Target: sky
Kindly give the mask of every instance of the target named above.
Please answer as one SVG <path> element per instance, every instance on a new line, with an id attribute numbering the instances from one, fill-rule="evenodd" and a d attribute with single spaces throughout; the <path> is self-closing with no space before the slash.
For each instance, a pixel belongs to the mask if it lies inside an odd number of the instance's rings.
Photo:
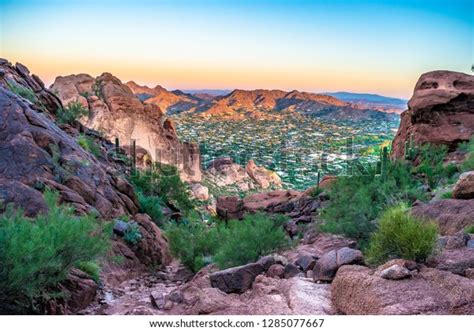
<path id="1" fill-rule="evenodd" d="M 0 1 L 0 57 L 25 64 L 49 85 L 56 76 L 77 73 L 87 73 L 95 77 L 104 72 L 110 72 L 125 82 L 131 80 L 151 86 L 159 84 L 170 89 L 235 89 L 273 88 L 319 92 L 351 91 L 409 98 L 418 77 L 424 72 L 441 69 L 472 73 L 474 39 L 473 0 L 404 0 L 400 1 L 372 0 L 348 1 L 337 0 L 289 1 L 190 1 L 87 1 Z"/>

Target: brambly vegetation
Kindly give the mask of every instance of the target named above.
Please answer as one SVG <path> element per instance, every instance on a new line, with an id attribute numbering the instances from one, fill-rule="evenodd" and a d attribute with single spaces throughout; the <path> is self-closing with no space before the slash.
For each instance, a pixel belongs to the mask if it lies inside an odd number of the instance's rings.
<path id="1" fill-rule="evenodd" d="M 438 235 L 438 229 L 436 224 L 410 215 L 408 206 L 402 203 L 386 210 L 382 215 L 378 223 L 377 229 L 370 238 L 369 244 L 365 254 L 367 261 L 372 264 L 380 264 L 395 258 L 401 258 L 411 260 L 418 262 L 423 262 L 433 253 Z"/>
<path id="2" fill-rule="evenodd" d="M 8 89 L 19 96 L 24 98 L 28 100 L 32 103 L 36 103 L 37 99 L 36 95 L 33 90 L 30 89 L 13 82 L 7 82 L 7 85 Z"/>
<path id="3" fill-rule="evenodd" d="M 75 216 L 72 208 L 66 205 L 58 205 L 58 193 L 46 190 L 44 195 L 48 208 L 48 213 L 40 214 L 32 220 L 24 216 L 21 210 L 14 210 L 12 206 L 8 206 L 7 211 L 0 216 L 0 289 L 0 301 L 7 303 L 8 307 L 3 307 L 14 312 L 34 312 L 38 310 L 38 304 L 46 300 L 59 297 L 63 295 L 57 290 L 57 285 L 65 280 L 70 269 L 76 267 L 85 271 L 97 280 L 98 274 L 96 260 L 107 252 L 109 245 L 109 229 L 96 219 L 95 215 Z"/>
<path id="4" fill-rule="evenodd" d="M 77 141 L 79 145 L 87 151 L 89 152 L 97 158 L 99 158 L 102 154 L 100 146 L 97 144 L 93 138 L 84 134 L 82 134 L 78 137 Z"/>
<path id="5" fill-rule="evenodd" d="M 241 265 L 255 261 L 260 257 L 292 244 L 290 240 L 285 233 L 282 226 L 285 220 L 280 217 L 276 218 L 265 214 L 252 214 L 246 216 L 242 221 L 232 220 L 225 222 L 217 220 L 205 222 L 196 217 L 187 219 L 177 223 L 170 222 L 166 228 L 166 234 L 169 239 L 171 251 L 175 256 L 179 257 L 182 263 L 195 272 L 210 263 L 216 263 L 221 269 Z"/>
<path id="6" fill-rule="evenodd" d="M 161 206 L 169 205 L 185 214 L 190 213 L 194 208 L 194 204 L 190 197 L 187 186 L 181 181 L 178 170 L 175 166 L 160 164 L 155 164 L 151 167 L 142 171 L 136 171 L 131 175 L 131 179 L 137 193 L 139 200 L 141 211 L 150 215 L 156 223 L 160 223 L 162 220 Z"/>
<path id="7" fill-rule="evenodd" d="M 78 101 L 74 101 L 69 103 L 66 107 L 59 109 L 56 115 L 58 124 L 73 124 L 82 117 L 89 115 L 89 110 L 85 107 Z"/>
<path id="8" fill-rule="evenodd" d="M 426 201 L 428 197 L 428 190 L 454 181 L 459 169 L 455 166 L 450 164 L 446 165 L 443 162 L 447 152 L 447 148 L 425 145 L 418 148 L 413 158 L 416 159 L 416 163 L 410 160 L 400 161 L 383 160 L 377 167 L 371 166 L 363 167 L 363 171 L 357 171 L 351 176 L 340 177 L 329 191 L 331 204 L 321 212 L 324 223 L 320 227 L 322 231 L 341 234 L 359 240 L 362 246 L 366 246 L 371 235 L 377 228 L 377 221 L 386 210 L 403 202 L 410 204 L 417 200 Z"/>

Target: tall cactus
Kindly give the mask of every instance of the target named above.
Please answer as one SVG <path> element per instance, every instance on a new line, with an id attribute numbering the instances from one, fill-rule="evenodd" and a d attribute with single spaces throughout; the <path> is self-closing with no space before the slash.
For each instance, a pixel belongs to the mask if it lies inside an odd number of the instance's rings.
<path id="1" fill-rule="evenodd" d="M 133 141 L 132 139 L 131 161 L 130 159 L 131 170 L 131 174 L 135 174 L 136 170 L 136 141 L 134 140 Z"/>
<path id="2" fill-rule="evenodd" d="M 381 176 L 383 180 L 387 178 L 386 177 L 388 170 L 388 149 L 385 145 L 382 150 L 381 161 Z"/>
<path id="3" fill-rule="evenodd" d="M 115 151 L 118 156 L 119 153 L 120 146 L 119 142 L 119 138 L 117 136 L 115 139 Z"/>

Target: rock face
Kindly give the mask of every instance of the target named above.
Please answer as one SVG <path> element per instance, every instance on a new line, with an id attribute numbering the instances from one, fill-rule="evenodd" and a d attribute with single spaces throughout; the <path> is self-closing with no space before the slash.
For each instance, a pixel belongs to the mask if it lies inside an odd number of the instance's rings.
<path id="1" fill-rule="evenodd" d="M 461 175 L 453 190 L 453 197 L 457 199 L 474 199 L 474 171 L 470 171 L 462 174 Z"/>
<path id="2" fill-rule="evenodd" d="M 282 184 L 280 177 L 274 172 L 262 167 L 258 167 L 253 160 L 249 160 L 245 168 L 234 162 L 232 158 L 228 157 L 221 157 L 215 159 L 208 164 L 204 174 L 207 179 L 219 187 L 236 187 L 236 193 L 239 191 L 246 191 L 254 189 L 259 189 L 280 188 Z"/>
<path id="3" fill-rule="evenodd" d="M 447 199 L 445 200 L 435 201 L 428 203 L 417 203 L 412 209 L 412 214 L 418 217 L 431 219 L 437 221 L 441 235 L 452 235 L 471 225 L 474 225 L 474 199 L 463 200 L 451 199 Z"/>
<path id="4" fill-rule="evenodd" d="M 119 239 L 113 241 L 111 255 L 124 257 L 123 265 L 119 267 L 104 263 L 104 282 L 112 282 L 116 279 L 131 277 L 138 271 L 143 271 L 146 266 L 167 264 L 170 260 L 166 239 L 147 215 L 137 214 L 138 202 L 133 188 L 124 175 L 126 166 L 122 163 L 118 162 L 108 153 L 113 147 L 112 143 L 100 137 L 95 132 L 80 125 L 73 126 L 67 125 L 58 126 L 55 122 L 55 112 L 62 107 L 61 101 L 46 89 L 37 76 L 30 76 L 26 67 L 18 64 L 14 66 L 0 59 L 0 198 L 1 202 L 0 213 L 11 202 L 15 208 L 22 208 L 27 216 L 33 217 L 47 209 L 41 192 L 46 188 L 55 189 L 59 194 L 60 202 L 70 204 L 77 213 L 97 212 L 101 219 L 109 220 L 124 215 L 128 215 L 135 219 L 142 235 L 142 240 L 134 247 L 130 247 Z M 69 277 L 61 286 L 64 291 L 70 294 L 71 300 L 50 302 L 47 311 L 56 314 L 71 313 L 83 308 L 95 297 L 97 286 L 93 280 L 77 270 L 71 270 Z M 77 140 L 80 135 L 85 135 L 92 139 L 99 147 L 99 155 L 93 155 L 78 144 Z M 15 94 L 6 88 L 12 83 L 32 91 L 33 102 Z M 117 226 L 116 233 L 121 231 Z"/>
<path id="5" fill-rule="evenodd" d="M 396 280 L 385 279 L 365 266 L 349 265 L 339 269 L 332 283 L 331 294 L 334 306 L 338 312 L 349 315 L 376 314 L 401 314 L 405 315 L 418 314 L 474 314 L 474 281 L 448 272 L 429 268 L 422 268 L 419 273 L 409 278 Z"/>
<path id="6" fill-rule="evenodd" d="M 200 158 L 198 146 L 194 144 L 182 143 L 178 140 L 173 123 L 164 117 L 160 109 L 152 104 L 144 105 L 134 94 L 128 86 L 122 84 L 120 80 L 109 73 L 104 73 L 95 79 L 87 74 L 72 75 L 64 77 L 57 77 L 50 89 L 56 92 L 65 105 L 73 101 L 78 101 L 88 108 L 91 114 L 86 118 L 82 119 L 82 123 L 88 127 L 105 133 L 105 137 L 113 141 L 118 138 L 123 147 L 130 147 L 132 140 L 136 140 L 136 145 L 146 150 L 154 161 L 177 166 L 184 180 L 201 181 Z"/>
<path id="7" fill-rule="evenodd" d="M 446 145 L 453 151 L 459 143 L 469 140 L 474 133 L 474 77 L 466 74 L 448 71 L 433 71 L 422 75 L 415 86 L 414 93 L 408 104 L 408 110 L 402 113 L 400 127 L 392 145 L 392 156 L 396 158 L 404 158 L 405 143 L 412 137 L 415 144 L 429 143 L 437 145 Z"/>

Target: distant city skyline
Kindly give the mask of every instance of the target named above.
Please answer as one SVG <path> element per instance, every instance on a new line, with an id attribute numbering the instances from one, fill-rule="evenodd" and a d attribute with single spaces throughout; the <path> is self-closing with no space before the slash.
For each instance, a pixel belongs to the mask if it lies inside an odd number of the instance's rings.
<path id="1" fill-rule="evenodd" d="M 320 92 L 346 91 L 360 93 L 372 93 L 406 99 L 410 97 L 417 79 L 424 72 L 441 69 L 470 73 L 473 62 L 473 4 L 472 0 L 432 1 L 419 0 L 305 1 L 112 1 L 0 1 L 0 56 L 14 62 L 24 63 L 49 85 L 56 76 L 77 73 L 86 73 L 96 76 L 108 71 L 125 82 L 130 80 L 149 86 L 161 85 L 169 89 L 275 89 Z"/>

